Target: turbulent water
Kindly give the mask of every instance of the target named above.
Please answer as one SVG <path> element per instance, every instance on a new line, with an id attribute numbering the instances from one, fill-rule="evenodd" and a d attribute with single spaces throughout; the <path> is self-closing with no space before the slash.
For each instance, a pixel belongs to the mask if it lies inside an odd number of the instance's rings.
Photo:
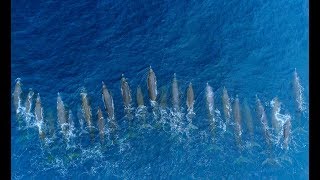
<path id="1" fill-rule="evenodd" d="M 309 131 L 308 28 L 308 1 L 234 1 L 212 0 L 196 1 L 110 1 L 106 0 L 92 1 L 22 1 L 12 0 L 12 22 L 11 87 L 12 91 L 11 140 L 11 179 L 154 179 L 186 178 L 191 179 L 240 179 L 309 179 Z M 156 91 L 149 92 L 148 76 L 151 66 L 155 76 Z M 109 102 L 103 94 L 102 81 L 111 98 Z M 187 90 L 191 82 L 195 101 Z M 155 102 L 150 100 L 149 94 L 156 94 Z M 224 97 L 224 87 L 228 95 L 228 104 Z M 121 86 L 121 77 L 125 77 L 125 84 Z M 224 117 L 227 110 L 231 118 Z M 138 97 L 136 87 L 140 87 Z"/>

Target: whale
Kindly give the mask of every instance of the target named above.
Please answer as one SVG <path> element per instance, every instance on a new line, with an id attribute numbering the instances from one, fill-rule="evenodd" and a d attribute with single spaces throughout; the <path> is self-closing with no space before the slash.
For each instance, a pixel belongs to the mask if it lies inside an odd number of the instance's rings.
<path id="1" fill-rule="evenodd" d="M 13 94 L 13 100 L 15 108 L 16 114 L 19 114 L 20 113 L 21 103 L 21 98 L 22 90 L 21 86 L 22 86 L 21 80 L 22 79 L 18 78 L 16 80 L 15 88 Z"/>
<path id="2" fill-rule="evenodd" d="M 208 113 L 208 118 L 210 125 L 210 129 L 213 135 L 216 127 L 216 123 L 214 107 L 214 93 L 212 88 L 209 84 L 208 82 L 206 83 L 205 92 L 206 105 L 207 115 Z"/>
<path id="3" fill-rule="evenodd" d="M 192 85 L 192 84 L 190 81 L 187 91 L 187 102 L 186 100 L 187 109 L 188 113 L 193 113 L 195 100 L 194 99 L 194 93 Z"/>
<path id="4" fill-rule="evenodd" d="M 239 99 L 240 98 L 236 97 L 233 105 L 233 113 L 235 124 L 234 129 L 235 127 L 235 136 L 236 142 L 239 148 L 241 145 L 241 137 L 242 133 L 241 122 L 241 115 Z"/>
<path id="5" fill-rule="evenodd" d="M 86 121 L 87 125 L 90 129 L 91 132 L 92 130 L 92 117 L 91 108 L 89 104 L 88 98 L 87 97 L 87 93 L 83 92 L 80 93 L 82 104 L 82 111 L 84 115 L 84 117 Z"/>
<path id="6" fill-rule="evenodd" d="M 62 100 L 60 93 L 58 91 L 57 102 L 57 115 L 58 121 L 60 125 L 62 132 L 65 137 L 67 137 L 68 129 L 67 119 L 67 115 L 64 103 Z"/>
<path id="7" fill-rule="evenodd" d="M 267 117 L 265 111 L 264 107 L 261 102 L 259 98 L 258 98 L 256 94 L 256 108 L 257 116 L 262 126 L 263 133 L 265 138 L 265 140 L 268 146 L 269 144 L 270 146 L 271 141 L 270 140 L 270 134 L 269 130 Z"/>
<path id="8" fill-rule="evenodd" d="M 149 99 L 150 97 L 151 102 L 156 102 L 157 94 L 158 94 L 157 89 L 157 82 L 155 74 L 150 65 L 148 76 L 147 79 L 147 84 Z"/>
<path id="9" fill-rule="evenodd" d="M 230 99 L 226 88 L 224 86 L 223 90 L 222 99 L 223 110 L 225 119 L 225 123 L 228 124 L 229 124 L 229 122 L 231 117 L 232 107 L 231 109 Z"/>
<path id="10" fill-rule="evenodd" d="M 178 82 L 176 77 L 176 73 L 174 73 L 172 83 L 172 101 L 173 109 L 174 111 L 178 111 L 180 110 L 179 107 L 180 109 L 179 105 L 180 107 L 179 93 Z"/>
<path id="11" fill-rule="evenodd" d="M 122 74 L 121 83 L 121 92 L 123 99 L 123 101 L 125 109 L 127 109 L 131 108 L 132 99 L 131 96 L 131 91 L 128 83 L 125 77 L 124 78 L 124 74 Z"/>
<path id="12" fill-rule="evenodd" d="M 102 82 L 102 98 L 104 105 L 105 108 L 107 112 L 109 119 L 115 119 L 114 112 L 114 105 L 112 96 L 106 86 L 104 82 Z"/>
<path id="13" fill-rule="evenodd" d="M 304 102 L 303 97 L 303 88 L 300 82 L 300 79 L 296 70 L 296 68 L 293 74 L 293 93 L 295 101 L 296 111 L 298 112 L 302 112 L 304 109 L 304 105 L 303 107 Z"/>
<path id="14" fill-rule="evenodd" d="M 44 129 L 43 127 L 44 125 L 43 108 L 41 102 L 40 95 L 38 92 L 36 99 L 35 107 L 34 111 L 36 122 L 38 126 L 39 135 L 42 140 L 45 136 Z"/>
<path id="15" fill-rule="evenodd" d="M 207 81 L 205 91 L 206 106 L 207 112 L 209 116 L 209 120 L 210 119 L 214 120 L 214 93 L 212 88 L 209 84 Z"/>

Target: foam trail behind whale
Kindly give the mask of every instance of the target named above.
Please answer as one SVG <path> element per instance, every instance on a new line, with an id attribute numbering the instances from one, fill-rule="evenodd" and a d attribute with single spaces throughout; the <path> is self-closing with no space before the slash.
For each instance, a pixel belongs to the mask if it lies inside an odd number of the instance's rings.
<path id="1" fill-rule="evenodd" d="M 35 107 L 35 116 L 36 122 L 38 129 L 40 138 L 43 139 L 45 138 L 44 128 L 44 124 L 43 109 L 41 103 L 41 101 L 39 93 L 37 95 Z"/>
<path id="2" fill-rule="evenodd" d="M 15 80 L 17 81 L 15 85 L 15 88 L 13 94 L 13 98 L 16 114 L 19 114 L 21 111 L 21 98 L 22 90 L 21 86 L 22 86 L 21 80 L 22 79 L 18 78 Z"/>
<path id="3" fill-rule="evenodd" d="M 283 126 L 283 147 L 284 149 L 288 149 L 290 141 L 291 131 L 291 116 L 287 116 L 287 118 Z"/>
<path id="4" fill-rule="evenodd" d="M 74 120 L 73 114 L 71 110 L 69 110 L 68 117 L 68 133 L 67 138 L 68 144 L 67 144 L 70 148 L 69 142 L 72 140 L 70 139 L 75 137 L 74 131 L 75 133 L 75 129 Z"/>
<path id="5" fill-rule="evenodd" d="M 160 121 L 159 121 L 163 128 L 165 128 L 165 125 L 170 121 L 169 119 L 169 115 L 167 109 L 168 109 L 167 106 L 167 88 L 166 86 L 162 86 L 161 88 L 160 101 Z"/>
<path id="6" fill-rule="evenodd" d="M 270 104 L 271 104 L 272 110 L 272 126 L 274 133 L 274 134 L 276 137 L 276 143 L 278 143 L 280 139 L 280 136 L 281 124 L 279 116 L 280 114 L 280 109 L 281 103 L 279 102 L 277 97 L 273 98 Z"/>
<path id="7" fill-rule="evenodd" d="M 104 143 L 105 127 L 105 121 L 103 115 L 103 114 L 100 107 L 98 107 L 98 112 L 97 110 L 98 118 L 98 123 L 97 121 L 98 125 L 99 133 L 102 144 Z"/>
<path id="8" fill-rule="evenodd" d="M 34 93 L 32 90 L 33 89 L 30 89 L 28 94 L 27 97 L 26 101 L 25 102 L 26 114 L 30 114 L 32 107 L 32 100 Z"/>
<path id="9" fill-rule="evenodd" d="M 180 106 L 179 93 L 178 82 L 176 78 L 176 73 L 174 73 L 174 75 L 172 83 L 172 98 L 173 110 L 176 112 L 180 111 Z"/>

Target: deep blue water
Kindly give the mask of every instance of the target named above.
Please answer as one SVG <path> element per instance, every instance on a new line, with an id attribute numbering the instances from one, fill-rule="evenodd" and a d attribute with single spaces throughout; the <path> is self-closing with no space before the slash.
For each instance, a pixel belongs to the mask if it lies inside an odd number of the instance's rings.
<path id="1" fill-rule="evenodd" d="M 30 87 L 41 96 L 45 124 L 48 130 L 51 122 L 54 126 L 54 136 L 47 132 L 45 142 L 40 139 L 32 115 L 30 120 L 23 115 L 20 125 L 12 104 L 11 169 L 12 179 L 98 179 L 114 178 L 119 179 L 174 179 L 178 178 L 191 179 L 240 179 L 308 179 L 309 172 L 308 111 L 309 94 L 308 43 L 308 1 L 302 0 L 289 1 L 281 0 L 263 1 L 259 0 L 245 1 L 226 0 L 186 1 L 131 1 L 127 0 L 117 1 L 102 0 L 94 1 L 73 0 L 59 1 L 41 1 L 12 0 L 12 24 L 11 85 L 13 93 L 17 77 L 21 78 L 23 94 L 21 98 L 23 106 Z M 222 128 L 217 126 L 214 134 L 210 130 L 205 101 L 205 91 L 207 81 L 214 89 L 215 108 L 220 111 L 221 115 L 217 114 L 217 120 L 223 123 L 222 90 L 225 86 L 233 104 L 237 94 L 241 104 L 247 99 L 253 117 L 254 129 L 254 142 L 259 145 L 251 147 L 246 145 L 250 144 L 246 120 L 242 117 L 242 144 L 244 148 L 240 151 L 236 144 L 232 124 L 224 133 Z M 97 128 L 97 106 L 103 107 L 101 96 L 101 81 L 105 82 L 113 97 L 114 101 L 116 120 L 119 126 L 117 142 L 111 146 L 109 136 L 106 136 L 106 144 L 101 146 L 98 131 L 94 132 L 95 138 L 93 142 L 89 140 L 89 134 L 83 131 L 79 122 L 81 118 L 81 101 L 80 92 L 87 91 L 92 111 L 93 124 Z M 264 105 L 270 128 L 272 108 L 270 102 L 276 95 L 281 103 L 281 114 L 290 114 L 292 127 L 289 150 L 282 149 L 282 144 L 272 144 L 271 149 L 266 146 L 260 122 L 256 115 L 256 94 Z M 137 108 L 136 97 L 136 87 L 140 85 L 144 94 L 144 102 L 148 109 L 146 121 L 149 126 L 142 125 L 141 119 L 134 117 L 130 128 L 124 110 L 120 87 L 120 80 L 122 72 L 127 78 L 132 92 L 133 108 Z M 146 80 L 150 65 L 156 74 L 159 94 L 157 99 L 159 103 L 162 88 L 167 89 L 168 95 L 166 113 L 156 118 L 153 113 L 148 96 Z M 57 118 L 57 95 L 59 91 L 67 109 L 72 111 L 75 127 L 74 136 L 69 143 L 64 142 Z M 171 122 L 174 117 L 170 95 L 173 73 L 176 73 L 181 94 L 181 125 L 174 126 Z M 197 129 L 187 129 L 186 92 L 189 82 L 192 82 L 195 95 L 195 115 L 192 121 Z M 292 84 L 295 68 L 303 88 L 304 112 L 296 113 Z M 105 120 L 108 114 L 103 110 Z M 35 102 L 33 98 L 32 114 Z"/>

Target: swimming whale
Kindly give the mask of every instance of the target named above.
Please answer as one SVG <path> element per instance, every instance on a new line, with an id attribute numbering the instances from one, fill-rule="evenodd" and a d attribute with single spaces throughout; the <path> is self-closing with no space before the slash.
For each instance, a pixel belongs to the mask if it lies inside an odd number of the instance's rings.
<path id="1" fill-rule="evenodd" d="M 88 101 L 87 94 L 88 93 L 82 92 L 80 94 L 82 102 L 82 109 L 86 122 L 88 127 L 91 128 L 92 124 L 92 117 L 91 108 Z"/>
<path id="2" fill-rule="evenodd" d="M 206 94 L 205 96 L 206 98 L 206 105 L 207 111 L 209 115 L 209 118 L 212 119 L 214 118 L 214 94 L 212 88 L 207 81 L 205 90 Z"/>
<path id="3" fill-rule="evenodd" d="M 180 106 L 179 93 L 178 83 L 176 78 L 176 74 L 175 72 L 173 76 L 172 87 L 172 102 L 174 111 L 179 111 Z"/>
<path id="4" fill-rule="evenodd" d="M 297 73 L 296 68 L 293 74 L 293 89 L 294 97 L 295 101 L 296 109 L 298 112 L 302 112 L 304 110 L 303 103 L 303 87 L 301 86 L 300 79 Z"/>
<path id="5" fill-rule="evenodd" d="M 131 95 L 131 91 L 129 87 L 128 83 L 125 77 L 124 78 L 124 74 L 122 74 L 121 83 L 121 92 L 123 99 L 124 107 L 127 109 L 131 108 L 131 104 L 132 100 Z"/>
<path id="6" fill-rule="evenodd" d="M 256 108 L 257 116 L 260 121 L 262 126 L 263 132 L 267 145 L 270 145 L 271 141 L 270 140 L 270 135 L 269 131 L 268 122 L 264 107 L 261 102 L 259 98 L 256 95 Z"/>
<path id="7" fill-rule="evenodd" d="M 226 124 L 230 124 L 229 123 L 231 117 L 232 107 L 231 109 L 230 99 L 228 95 L 227 89 L 224 86 L 223 90 L 222 99 L 223 110 Z"/>
<path id="8" fill-rule="evenodd" d="M 57 113 L 58 121 L 60 125 L 62 132 L 63 133 L 66 138 L 67 136 L 68 131 L 67 116 L 64 103 L 62 100 L 60 93 L 58 91 L 57 102 Z"/>
<path id="9" fill-rule="evenodd" d="M 187 91 L 187 102 L 186 100 L 187 109 L 188 113 L 193 113 L 195 99 L 194 101 L 194 92 L 192 87 L 192 83 L 190 81 Z"/>
<path id="10" fill-rule="evenodd" d="M 235 134 L 236 142 L 239 148 L 241 145 L 241 137 L 242 133 L 241 122 L 241 115 L 239 99 L 240 98 L 236 97 L 234 102 L 233 109 L 233 114 L 235 122 Z"/>
<path id="11" fill-rule="evenodd" d="M 22 87 L 21 80 L 22 79 L 18 78 L 16 80 L 15 88 L 13 94 L 13 98 L 16 114 L 20 113 L 21 103 L 21 98 L 22 90 L 21 85 Z"/>
<path id="12" fill-rule="evenodd" d="M 35 110 L 34 114 L 35 112 L 35 118 L 38 126 L 39 134 L 42 140 L 45 136 L 45 135 L 43 127 L 44 126 L 43 109 L 41 103 L 41 101 L 39 93 L 37 95 L 35 107 L 34 112 Z"/>
<path id="13" fill-rule="evenodd" d="M 157 97 L 157 82 L 155 74 L 152 69 L 151 66 L 150 67 L 147 79 L 147 84 L 149 97 L 151 101 L 151 102 L 155 102 Z"/>
<path id="14" fill-rule="evenodd" d="M 216 127 L 215 113 L 214 108 L 214 93 L 212 88 L 209 84 L 207 81 L 205 91 L 206 106 L 209 122 L 211 127 L 210 129 L 213 134 L 214 134 L 214 131 Z"/>
<path id="15" fill-rule="evenodd" d="M 112 96 L 108 90 L 104 82 L 102 82 L 102 98 L 104 105 L 105 108 L 108 114 L 109 119 L 115 119 L 114 112 L 114 105 Z"/>

